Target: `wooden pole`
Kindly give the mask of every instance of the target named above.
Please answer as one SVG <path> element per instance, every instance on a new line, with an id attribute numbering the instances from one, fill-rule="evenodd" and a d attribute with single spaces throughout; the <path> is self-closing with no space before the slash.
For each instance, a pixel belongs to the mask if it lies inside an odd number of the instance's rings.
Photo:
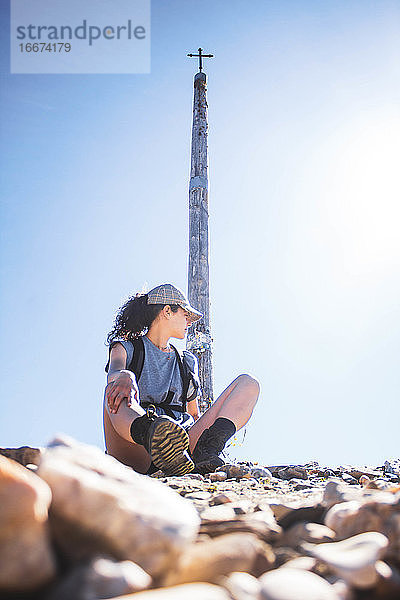
<path id="1" fill-rule="evenodd" d="M 193 352 L 198 358 L 200 379 L 202 390 L 202 397 L 199 401 L 199 408 L 202 413 L 213 401 L 212 352 L 212 341 L 210 329 L 209 259 L 208 196 L 208 166 L 207 143 L 208 128 L 207 115 L 206 85 L 207 81 L 205 73 L 200 71 L 194 76 L 194 97 L 191 154 L 191 170 L 189 188 L 189 254 L 188 277 L 188 297 L 190 303 L 204 314 L 203 318 L 191 326 L 187 339 L 187 349 Z"/>

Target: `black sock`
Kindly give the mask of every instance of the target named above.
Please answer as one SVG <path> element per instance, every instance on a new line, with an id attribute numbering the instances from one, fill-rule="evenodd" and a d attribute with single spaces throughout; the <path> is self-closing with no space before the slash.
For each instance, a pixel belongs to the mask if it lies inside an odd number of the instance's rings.
<path id="1" fill-rule="evenodd" d="M 132 423 L 130 427 L 130 434 L 133 441 L 139 444 L 143 445 L 145 435 L 148 429 L 151 422 L 146 414 L 142 416 L 135 419 Z"/>
<path id="2" fill-rule="evenodd" d="M 234 423 L 228 418 L 221 417 L 216 419 L 216 421 L 211 425 L 209 429 L 210 433 L 216 433 L 221 438 L 223 438 L 225 443 L 236 433 L 236 427 Z"/>

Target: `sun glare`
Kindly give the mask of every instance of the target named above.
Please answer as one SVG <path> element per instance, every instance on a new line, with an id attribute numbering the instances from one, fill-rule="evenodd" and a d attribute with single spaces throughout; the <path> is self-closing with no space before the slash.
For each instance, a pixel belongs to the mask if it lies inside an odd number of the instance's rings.
<path id="1" fill-rule="evenodd" d="M 340 231 L 341 251 L 345 253 L 349 269 L 365 274 L 375 274 L 377 269 L 387 270 L 400 263 L 400 237 L 399 233 L 400 213 L 400 174 L 399 167 L 400 145 L 400 117 L 384 121 L 369 122 L 357 127 L 338 148 L 333 160 L 332 177 L 326 197 L 326 207 L 336 227 Z"/>

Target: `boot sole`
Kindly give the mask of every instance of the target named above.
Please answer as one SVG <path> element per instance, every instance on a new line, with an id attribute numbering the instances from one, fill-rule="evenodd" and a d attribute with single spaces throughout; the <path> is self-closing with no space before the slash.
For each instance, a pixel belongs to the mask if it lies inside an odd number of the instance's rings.
<path id="1" fill-rule="evenodd" d="M 194 463 L 190 458 L 187 452 L 189 445 L 189 438 L 187 432 L 175 422 L 165 420 L 155 424 L 154 429 L 151 435 L 150 454 L 155 465 L 169 475 L 183 475 L 190 472 L 194 469 Z"/>
<path id="2" fill-rule="evenodd" d="M 223 466 L 226 463 L 218 457 L 214 457 L 204 461 L 195 464 L 195 472 L 201 474 L 205 474 L 213 472 L 219 467 Z"/>
<path id="3" fill-rule="evenodd" d="M 178 476 L 187 474 L 193 471 L 195 466 L 193 462 L 190 458 L 187 452 L 183 452 L 183 455 L 180 461 L 172 467 L 169 464 L 164 470 L 165 476 Z"/>

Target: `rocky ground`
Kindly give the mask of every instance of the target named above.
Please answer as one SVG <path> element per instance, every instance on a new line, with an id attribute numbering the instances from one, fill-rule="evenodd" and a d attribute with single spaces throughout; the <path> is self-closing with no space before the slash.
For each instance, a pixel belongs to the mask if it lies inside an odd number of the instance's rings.
<path id="1" fill-rule="evenodd" d="M 45 449 L 0 449 L 0 597 L 52 600 L 94 600 L 102 598 L 152 600 L 349 600 L 400 599 L 400 460 L 390 460 L 376 467 L 322 466 L 314 462 L 303 465 L 260 465 L 249 463 L 229 464 L 206 476 L 195 474 L 179 477 L 165 477 L 160 471 L 149 477 L 139 475 L 97 449 L 66 438 L 57 438 Z"/>

